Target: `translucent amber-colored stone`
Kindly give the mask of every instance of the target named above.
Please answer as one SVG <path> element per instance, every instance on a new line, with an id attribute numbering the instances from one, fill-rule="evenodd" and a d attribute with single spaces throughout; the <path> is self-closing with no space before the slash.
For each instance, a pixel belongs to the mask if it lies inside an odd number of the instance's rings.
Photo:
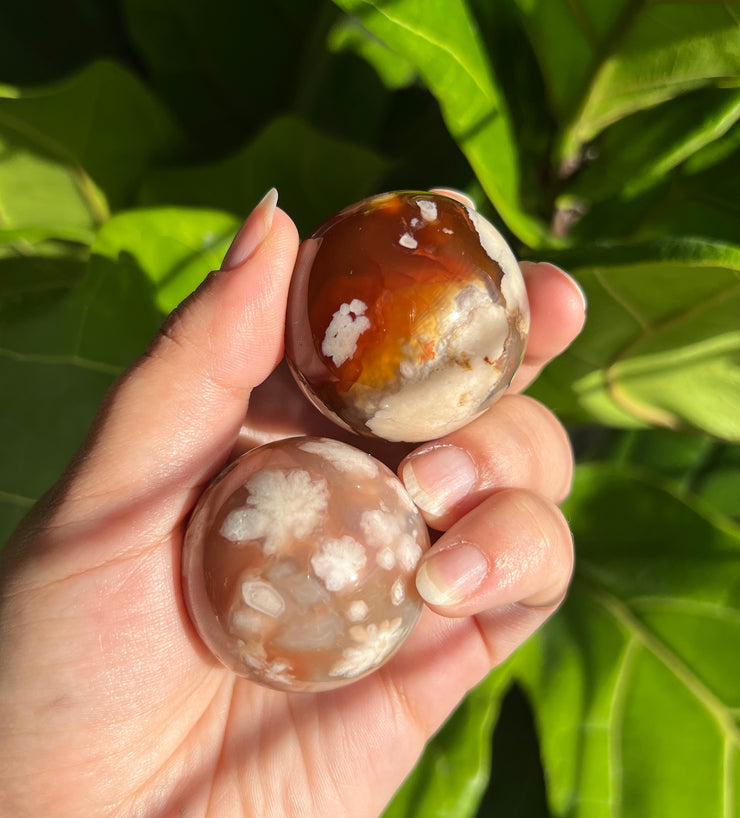
<path id="1" fill-rule="evenodd" d="M 188 527 L 183 554 L 183 585 L 189 613 L 203 641 L 226 667 L 259 683 L 282 690 L 315 691 L 338 687 L 365 676 L 388 660 L 416 624 L 422 604 L 413 582 L 417 564 L 429 542 L 427 527 L 396 476 L 383 464 L 358 449 L 329 439 L 302 437 L 275 442 L 250 451 L 228 467 L 201 498 Z"/>
<path id="2" fill-rule="evenodd" d="M 289 296 L 286 332 L 286 355 L 296 379 L 308 397 L 332 420 L 356 433 L 397 441 L 419 441 L 437 438 L 464 425 L 486 410 L 509 384 L 523 356 L 529 324 L 529 313 L 525 287 L 518 263 L 500 233 L 476 211 L 444 195 L 419 192 L 395 192 L 374 197 L 347 208 L 320 226 L 302 245 Z"/>

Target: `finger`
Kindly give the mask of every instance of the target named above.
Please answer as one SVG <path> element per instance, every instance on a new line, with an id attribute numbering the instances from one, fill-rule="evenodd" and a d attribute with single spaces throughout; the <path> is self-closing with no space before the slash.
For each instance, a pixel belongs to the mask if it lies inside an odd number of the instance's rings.
<path id="1" fill-rule="evenodd" d="M 522 489 L 507 489 L 494 494 L 453 526 L 424 556 L 417 572 L 417 588 L 427 604 L 437 613 L 449 617 L 480 616 L 507 609 L 511 606 L 532 611 L 535 623 L 541 621 L 541 615 L 551 613 L 563 600 L 571 577 L 573 565 L 573 545 L 567 522 L 555 504 L 539 495 Z"/>
<path id="2" fill-rule="evenodd" d="M 539 403 L 528 397 L 519 395 L 507 395 L 475 421 L 444 438 L 418 448 L 401 463 L 399 473 L 409 493 L 431 527 L 444 531 L 497 490 L 504 488 L 522 488 L 540 494 L 554 502 L 562 502 L 570 491 L 573 471 L 573 458 L 568 435 L 554 415 Z"/>
<path id="3" fill-rule="evenodd" d="M 567 348 L 579 334 L 585 321 L 586 301 L 583 291 L 570 275 L 550 263 L 524 261 L 520 263 L 527 288 L 531 317 L 530 329 L 524 361 L 515 376 L 510 389 L 514 391 L 522 391 L 532 382 L 547 363 Z"/>
<path id="4" fill-rule="evenodd" d="M 235 238 L 220 270 L 210 274 L 199 288 L 169 317 L 146 353 L 114 386 L 98 419 L 83 457 L 74 470 L 74 492 L 79 497 L 91 497 L 93 507 L 104 498 L 114 498 L 123 503 L 170 484 L 186 489 L 208 480 L 226 457 L 237 436 L 252 388 L 264 380 L 281 358 L 285 308 L 290 277 L 297 252 L 297 230 L 287 215 L 275 208 L 276 196 L 272 190 L 251 214 Z"/>
<path id="5" fill-rule="evenodd" d="M 430 192 L 438 194 L 455 200 L 472 210 L 476 210 L 476 205 L 473 199 L 463 192 L 456 189 L 443 187 L 430 188 Z"/>

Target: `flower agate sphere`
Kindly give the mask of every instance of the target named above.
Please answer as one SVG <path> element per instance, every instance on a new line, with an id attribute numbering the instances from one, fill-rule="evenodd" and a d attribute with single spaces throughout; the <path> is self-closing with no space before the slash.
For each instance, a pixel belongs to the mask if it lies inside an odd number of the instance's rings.
<path id="1" fill-rule="evenodd" d="M 415 192 L 397 192 L 372 197 L 340 212 L 318 228 L 302 245 L 289 296 L 286 331 L 286 354 L 293 374 L 307 396 L 333 421 L 355 432 L 388 440 L 413 442 L 437 438 L 465 425 L 484 411 L 509 384 L 523 356 L 529 324 L 529 312 L 524 282 L 516 259 L 498 231 L 476 211 L 444 195 Z"/>
<path id="2" fill-rule="evenodd" d="M 361 678 L 384 663 L 412 630 L 423 606 L 414 584 L 416 565 L 429 544 L 428 529 L 396 476 L 379 461 L 347 444 L 322 438 L 301 437 L 275 442 L 250 451 L 230 465 L 205 492 L 195 510 L 186 533 L 183 557 L 183 586 L 189 613 L 204 642 L 222 663 L 239 674 L 269 687 L 293 691 L 317 691 L 337 687 Z"/>

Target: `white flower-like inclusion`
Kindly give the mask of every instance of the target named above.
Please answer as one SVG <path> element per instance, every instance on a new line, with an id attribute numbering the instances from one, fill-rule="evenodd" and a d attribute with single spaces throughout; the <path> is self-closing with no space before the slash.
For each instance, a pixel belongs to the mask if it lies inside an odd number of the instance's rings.
<path id="1" fill-rule="evenodd" d="M 353 622 L 359 622 L 366 618 L 369 612 L 368 604 L 362 600 L 354 600 L 349 606 L 347 613 L 347 618 Z"/>
<path id="2" fill-rule="evenodd" d="M 438 215 L 436 202 L 426 200 L 418 200 L 417 204 L 420 210 L 421 214 L 425 221 L 432 222 L 436 220 Z"/>
<path id="3" fill-rule="evenodd" d="M 311 565 L 315 573 L 330 592 L 338 591 L 357 581 L 359 574 L 365 566 L 367 559 L 363 544 L 346 535 L 338 539 L 324 541 L 321 545 L 319 551 L 311 557 Z"/>
<path id="4" fill-rule="evenodd" d="M 266 470 L 255 474 L 245 485 L 249 493 L 245 506 L 231 511 L 224 520 L 220 532 L 226 539 L 238 544 L 261 539 L 263 554 L 268 555 L 277 553 L 293 541 L 306 538 L 322 520 L 327 512 L 328 498 L 328 487 L 323 478 L 313 480 L 307 471 L 297 469 L 293 470 Z"/>
<path id="5" fill-rule="evenodd" d="M 408 249 L 416 249 L 418 245 L 417 241 L 410 233 L 406 232 L 399 239 L 399 244 L 404 247 Z"/>
<path id="6" fill-rule="evenodd" d="M 357 625 L 350 628 L 350 635 L 358 644 L 345 648 L 342 653 L 342 658 L 331 667 L 329 675 L 335 677 L 345 677 L 354 678 L 381 664 L 392 652 L 398 644 L 402 628 L 402 620 L 400 616 L 390 621 L 386 620 L 379 624 Z"/>
<path id="7" fill-rule="evenodd" d="M 422 550 L 415 537 L 404 531 L 396 515 L 380 510 L 364 511 L 360 519 L 360 524 L 369 545 L 380 549 L 375 557 L 381 569 L 390 570 L 395 566 L 397 560 L 403 569 L 409 571 L 413 569 L 421 558 Z"/>
<path id="8" fill-rule="evenodd" d="M 300 445 L 300 449 L 309 453 L 318 455 L 325 459 L 336 469 L 347 474 L 355 473 L 364 477 L 373 478 L 378 475 L 379 469 L 375 460 L 369 455 L 353 447 L 335 440 L 324 439 L 310 440 Z"/>
<path id="9" fill-rule="evenodd" d="M 352 357 L 357 349 L 357 342 L 361 334 L 370 328 L 370 321 L 364 314 L 367 310 L 367 305 L 359 299 L 354 299 L 349 303 L 344 303 L 333 315 L 325 334 L 321 349 L 324 356 L 331 358 L 335 366 L 339 366 Z"/>
<path id="10" fill-rule="evenodd" d="M 285 659 L 267 660 L 264 654 L 264 648 L 258 656 L 255 646 L 251 643 L 249 647 L 239 639 L 239 645 L 241 649 L 241 657 L 245 665 L 250 668 L 263 678 L 267 680 L 286 685 L 291 685 L 295 679 L 291 666 Z"/>

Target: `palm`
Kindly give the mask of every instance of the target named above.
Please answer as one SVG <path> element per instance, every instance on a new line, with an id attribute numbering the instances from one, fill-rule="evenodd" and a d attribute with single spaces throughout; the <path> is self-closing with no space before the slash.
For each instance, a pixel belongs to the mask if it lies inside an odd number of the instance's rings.
<path id="1" fill-rule="evenodd" d="M 45 583 L 43 609 L 25 613 L 37 623 L 17 659 L 34 683 L 28 691 L 32 708 L 46 711 L 61 742 L 48 744 L 49 722 L 38 722 L 38 734 L 27 736 L 27 749 L 46 778 L 43 789 L 57 802 L 60 791 L 79 784 L 79 777 L 68 778 L 69 759 L 95 786 L 101 812 L 120 798 L 120 782 L 126 780 L 132 804 L 115 804 L 174 815 L 181 803 L 209 805 L 215 814 L 236 814 L 232 805 L 218 805 L 236 791 L 251 793 L 241 808 L 245 815 L 289 814 L 288 802 L 310 804 L 317 780 L 331 783 L 339 768 L 355 782 L 361 814 L 375 815 L 394 789 L 380 790 L 375 782 L 386 773 L 410 768 L 435 720 L 433 702 L 427 700 L 427 686 L 413 681 L 429 672 L 415 657 L 440 638 L 432 632 L 446 623 L 431 612 L 398 662 L 349 688 L 319 695 L 277 693 L 236 677 L 213 660 L 201 644 L 188 619 L 177 581 L 184 523 L 157 509 L 189 508 L 192 498 L 175 487 L 170 496 L 136 500 L 127 508 L 116 506 L 92 525 L 56 531 L 47 541 L 48 556 L 35 563 L 27 581 Z M 296 386 L 282 367 L 254 396 L 254 409 L 243 429 L 262 439 L 268 435 L 335 432 L 305 401 L 286 404 L 300 407 L 295 414 L 260 425 L 261 401 Z M 368 757 L 350 752 L 356 740 L 376 747 L 396 731 L 395 753 Z M 54 702 L 44 701 L 50 677 L 58 677 L 60 661 L 64 663 L 64 692 L 56 689 Z M 93 545 L 101 558 L 83 572 L 77 570 L 78 555 Z M 409 732 L 422 712 L 431 721 Z M 62 562 L 55 556 L 63 550 L 71 556 Z M 481 655 L 479 673 L 487 666 L 488 658 Z M 124 551 L 132 556 L 123 561 L 116 556 Z M 315 814 L 328 814 L 319 802 Z M 126 518 L 124 531 L 117 521 Z"/>

